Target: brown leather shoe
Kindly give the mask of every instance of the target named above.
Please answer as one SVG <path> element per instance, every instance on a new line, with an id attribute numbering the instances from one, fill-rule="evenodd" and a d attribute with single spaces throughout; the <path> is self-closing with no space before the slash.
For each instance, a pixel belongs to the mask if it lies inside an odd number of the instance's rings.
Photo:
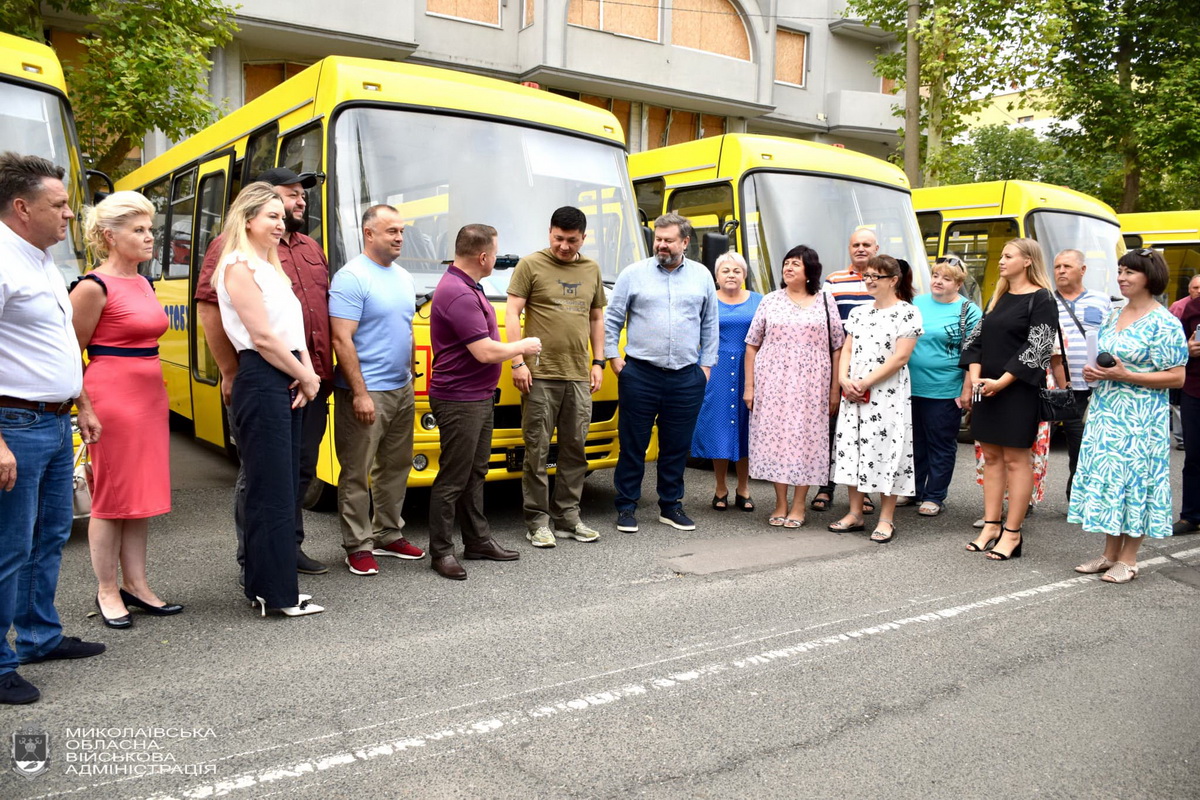
<path id="1" fill-rule="evenodd" d="M 443 577 L 454 580 L 467 580 L 467 573 L 458 560 L 453 554 L 445 556 L 432 558 L 431 563 L 431 568 Z"/>
<path id="2" fill-rule="evenodd" d="M 501 547 L 494 539 L 490 538 L 485 541 L 464 551 L 465 558 L 475 560 L 483 559 L 501 561 L 511 561 L 520 559 L 520 553 L 514 550 L 509 550 Z"/>

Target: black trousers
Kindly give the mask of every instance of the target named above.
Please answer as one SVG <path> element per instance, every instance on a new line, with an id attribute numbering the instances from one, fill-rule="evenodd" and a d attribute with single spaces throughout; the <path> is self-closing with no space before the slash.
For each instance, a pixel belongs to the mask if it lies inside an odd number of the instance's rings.
<path id="1" fill-rule="evenodd" d="M 289 607 L 298 604 L 295 528 L 297 524 L 302 418 L 301 411 L 291 409 L 290 377 L 272 366 L 254 350 L 239 352 L 239 369 L 232 393 L 231 412 L 236 428 L 246 487 L 244 514 L 245 538 L 245 594 L 249 598 L 261 597 L 269 608 Z"/>
<path id="2" fill-rule="evenodd" d="M 1061 423 L 1068 447 L 1069 465 L 1069 473 L 1066 494 L 1069 501 L 1074 476 L 1077 466 L 1084 428 L 1084 420 L 1065 421 Z M 1082 412 L 1086 410 L 1091 394 L 1091 390 L 1075 390 L 1074 394 L 1077 404 Z"/>

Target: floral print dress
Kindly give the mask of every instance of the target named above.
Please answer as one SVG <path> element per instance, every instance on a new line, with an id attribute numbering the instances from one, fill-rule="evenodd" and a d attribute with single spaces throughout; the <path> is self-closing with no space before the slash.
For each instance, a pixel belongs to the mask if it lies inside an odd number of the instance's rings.
<path id="1" fill-rule="evenodd" d="M 842 401 L 838 414 L 835 450 L 834 482 L 851 486 L 862 492 L 880 492 L 891 495 L 911 496 L 915 494 L 910 377 L 906 365 L 887 379 L 871 387 L 869 400 L 865 403 Z M 899 302 L 882 310 L 870 304 L 853 309 L 845 323 L 845 333 L 853 339 L 849 376 L 853 379 L 862 379 L 892 356 L 899 338 L 918 338 L 923 333 L 921 313 L 910 303 Z"/>

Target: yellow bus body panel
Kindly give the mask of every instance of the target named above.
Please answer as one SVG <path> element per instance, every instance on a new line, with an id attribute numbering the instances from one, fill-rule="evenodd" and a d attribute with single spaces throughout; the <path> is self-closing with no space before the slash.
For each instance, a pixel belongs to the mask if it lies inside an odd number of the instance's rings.
<path id="1" fill-rule="evenodd" d="M 1168 302 L 1172 302 L 1186 295 L 1191 278 L 1200 273 L 1200 210 L 1181 210 L 1177 211 L 1145 212 L 1118 214 L 1126 247 L 1133 249 L 1144 247 L 1160 250 L 1168 264 L 1169 276 L 1166 293 Z"/>

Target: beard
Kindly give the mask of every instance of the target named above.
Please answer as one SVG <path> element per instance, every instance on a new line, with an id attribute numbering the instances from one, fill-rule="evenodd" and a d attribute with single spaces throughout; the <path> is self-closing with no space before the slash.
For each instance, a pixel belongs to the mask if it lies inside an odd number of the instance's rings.
<path id="1" fill-rule="evenodd" d="M 298 219 L 293 215 L 288 214 L 284 219 L 285 231 L 289 234 L 293 234 L 303 232 L 305 225 L 305 221 L 302 219 Z"/>
<path id="2" fill-rule="evenodd" d="M 665 252 L 657 251 L 654 256 L 657 262 L 662 266 L 666 267 L 675 264 L 679 257 L 669 252 L 663 253 Z"/>

